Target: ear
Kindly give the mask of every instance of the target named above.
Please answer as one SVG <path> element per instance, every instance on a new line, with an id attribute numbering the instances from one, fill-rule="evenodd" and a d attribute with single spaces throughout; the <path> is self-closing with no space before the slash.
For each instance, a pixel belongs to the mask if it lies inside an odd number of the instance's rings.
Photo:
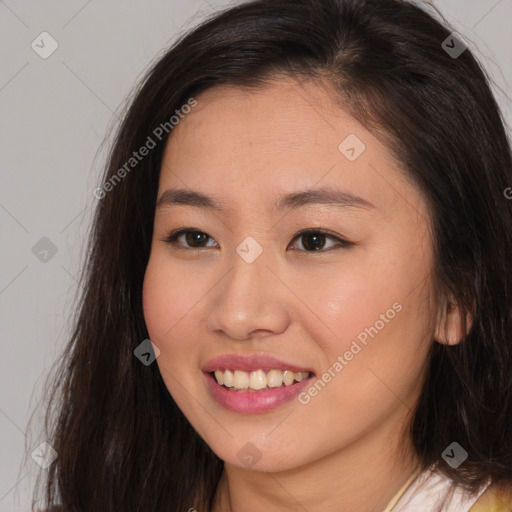
<path id="1" fill-rule="evenodd" d="M 466 331 L 463 330 L 464 326 L 462 320 L 462 314 L 458 305 L 451 299 L 446 299 L 443 303 L 439 311 L 438 316 L 434 339 L 439 343 L 447 345 L 455 345 L 461 342 L 468 333 L 471 328 L 472 322 L 472 318 L 469 312 L 466 318 Z"/>

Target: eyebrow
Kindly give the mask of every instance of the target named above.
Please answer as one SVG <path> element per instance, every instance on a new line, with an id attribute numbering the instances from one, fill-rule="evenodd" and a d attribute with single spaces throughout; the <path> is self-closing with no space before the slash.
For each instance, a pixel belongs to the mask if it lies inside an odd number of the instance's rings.
<path id="1" fill-rule="evenodd" d="M 364 209 L 376 209 L 375 205 L 365 199 L 355 195 L 349 192 L 337 189 L 324 187 L 290 193 L 281 197 L 272 205 L 275 210 L 282 210 L 286 208 L 293 209 L 299 208 L 303 206 L 320 204 L 338 207 L 356 207 Z M 156 205 L 157 209 L 168 206 L 177 205 L 187 205 L 219 212 L 226 212 L 230 210 L 224 203 L 217 198 L 189 189 L 174 188 L 164 191 L 160 197 Z"/>

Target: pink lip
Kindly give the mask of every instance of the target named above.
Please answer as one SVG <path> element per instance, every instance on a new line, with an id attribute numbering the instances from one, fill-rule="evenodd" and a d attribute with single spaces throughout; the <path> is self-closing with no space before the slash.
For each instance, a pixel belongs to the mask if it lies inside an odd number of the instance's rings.
<path id="1" fill-rule="evenodd" d="M 215 378 L 209 373 L 204 373 L 209 389 L 214 399 L 221 405 L 227 409 L 235 412 L 248 414 L 268 412 L 290 401 L 296 396 L 309 384 L 313 377 L 310 377 L 298 383 L 295 383 L 289 386 L 284 386 L 263 391 L 253 392 L 231 391 L 218 384 Z"/>
<path id="2" fill-rule="evenodd" d="M 290 401 L 299 394 L 304 387 L 308 386 L 314 375 L 313 370 L 285 362 L 269 356 L 257 356 L 224 355 L 215 358 L 207 362 L 202 369 L 210 392 L 215 400 L 226 409 L 240 413 L 261 413 L 273 410 Z M 253 392 L 231 391 L 218 384 L 216 380 L 211 374 L 214 370 L 227 370 L 225 369 L 245 371 L 249 372 L 261 369 L 265 371 L 272 369 L 289 370 L 295 372 L 311 372 L 312 376 L 298 383 L 264 391 Z"/>
<path id="3" fill-rule="evenodd" d="M 312 369 L 300 367 L 296 365 L 279 360 L 270 356 L 256 355 L 247 356 L 235 355 L 221 355 L 207 362 L 202 369 L 205 372 L 211 372 L 217 370 L 232 370 L 255 371 L 261 369 L 267 371 L 271 369 L 288 370 L 295 372 L 309 372 L 314 373 Z"/>

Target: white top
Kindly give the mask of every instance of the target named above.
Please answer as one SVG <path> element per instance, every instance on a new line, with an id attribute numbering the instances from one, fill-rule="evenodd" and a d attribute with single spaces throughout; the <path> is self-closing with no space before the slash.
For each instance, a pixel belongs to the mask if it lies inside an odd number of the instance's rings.
<path id="1" fill-rule="evenodd" d="M 392 501 L 391 501 L 383 512 L 468 512 L 474 504 L 487 488 L 490 484 L 490 480 L 474 494 L 458 486 L 451 490 L 451 480 L 434 469 L 428 469 L 419 474 L 413 474 Z"/>

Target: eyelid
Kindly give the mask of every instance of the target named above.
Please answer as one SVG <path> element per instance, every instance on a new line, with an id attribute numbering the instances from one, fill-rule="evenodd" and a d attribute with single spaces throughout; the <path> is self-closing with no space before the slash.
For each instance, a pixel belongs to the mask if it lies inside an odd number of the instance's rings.
<path id="1" fill-rule="evenodd" d="M 338 242 L 334 247 L 327 249 L 321 249 L 317 251 L 309 251 L 297 249 L 292 249 L 299 252 L 312 253 L 324 253 L 334 249 L 347 247 L 351 245 L 355 245 L 355 243 L 349 241 L 339 235 L 333 233 L 328 230 L 321 228 L 307 228 L 297 232 L 291 239 L 291 240 L 287 247 L 296 239 L 301 236 L 309 233 L 320 234 L 328 238 L 332 238 Z M 211 247 L 206 246 L 202 247 L 191 247 L 180 245 L 176 243 L 177 238 L 188 232 L 198 232 L 207 235 L 208 239 L 215 240 L 207 233 L 198 228 L 190 227 L 184 227 L 173 230 L 166 236 L 159 240 L 174 246 L 179 249 L 190 250 L 210 249 Z"/>

